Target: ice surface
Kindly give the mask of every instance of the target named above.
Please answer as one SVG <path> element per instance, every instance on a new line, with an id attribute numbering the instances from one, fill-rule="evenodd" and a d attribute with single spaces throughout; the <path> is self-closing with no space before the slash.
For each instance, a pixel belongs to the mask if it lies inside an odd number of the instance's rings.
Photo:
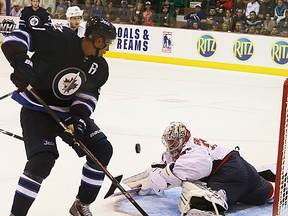
<path id="1" fill-rule="evenodd" d="M 255 166 L 276 161 L 282 87 L 284 77 L 243 73 L 190 67 L 131 61 L 120 59 L 107 59 L 110 65 L 110 77 L 107 83 L 103 88 L 99 103 L 93 117 L 98 125 L 106 134 L 114 147 L 114 154 L 108 169 L 115 176 L 122 173 L 126 177 L 145 170 L 151 162 L 158 160 L 164 148 L 161 142 L 161 134 L 168 123 L 174 120 L 181 121 L 186 124 L 194 136 L 203 138 L 211 142 L 233 147 L 239 146 L 241 154 Z M 85 159 L 79 159 L 70 147 L 59 140 L 58 145 L 60 157 L 50 175 L 43 183 L 40 192 L 29 213 L 30 216 L 68 215 L 68 210 L 76 195 L 81 176 L 81 168 Z M 21 173 L 26 162 L 25 150 L 22 142 L 14 138 L 0 133 L 1 148 L 0 167 L 0 198 L 1 202 L 0 215 L 9 215 L 12 201 L 18 178 Z M 0 128 L 16 134 L 22 135 L 19 123 L 19 105 L 8 97 L 0 101 Z M 95 215 L 112 216 L 127 214 L 114 211 L 114 198 L 103 199 L 111 181 L 107 178 L 96 202 L 90 206 Z M 9 75 L 12 70 L 1 53 L 0 58 L 1 65 L 0 80 L 0 97 L 11 91 L 15 88 L 9 80 Z M 136 143 L 141 143 L 141 153 L 136 155 L 135 148 Z M 173 201 L 178 203 L 178 197 Z"/>

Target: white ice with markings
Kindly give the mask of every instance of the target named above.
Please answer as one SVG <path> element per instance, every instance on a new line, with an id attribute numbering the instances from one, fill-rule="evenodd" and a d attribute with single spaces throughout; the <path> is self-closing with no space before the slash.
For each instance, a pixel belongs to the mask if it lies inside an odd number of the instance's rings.
<path id="1" fill-rule="evenodd" d="M 154 161 L 158 161 L 164 148 L 161 142 L 161 136 L 164 129 L 172 120 L 181 121 L 187 125 L 193 136 L 203 138 L 211 142 L 232 147 L 238 146 L 242 155 L 255 166 L 276 162 L 277 153 L 282 87 L 285 78 L 281 77 L 190 67 L 131 61 L 123 59 L 108 59 L 110 66 L 110 76 L 107 84 L 103 87 L 98 105 L 93 116 L 96 122 L 108 137 L 114 148 L 114 154 L 108 169 L 114 176 L 123 174 L 124 178 L 145 170 Z M 81 169 L 85 159 L 79 159 L 70 147 L 58 139 L 58 147 L 61 154 L 50 175 L 43 183 L 37 198 L 29 212 L 30 216 L 68 215 L 68 211 L 75 198 L 81 177 Z M 0 132 L 1 151 L 0 164 L 0 198 L 1 202 L 0 215 L 9 215 L 15 189 L 20 175 L 26 162 L 25 152 L 23 142 Z M 92 212 L 96 215 L 108 216 L 127 215 L 125 211 L 132 215 L 140 215 L 134 207 L 126 199 L 110 198 L 104 200 L 103 198 L 110 185 L 110 180 L 106 178 L 101 192 L 95 203 L 91 205 Z M 20 106 L 10 98 L 0 99 L 0 128 L 21 136 L 21 129 L 19 123 L 19 114 Z M 159 207 L 164 211 L 160 200 L 164 198 L 167 203 L 167 209 L 172 207 L 176 215 L 180 213 L 176 210 L 178 202 L 177 190 L 168 192 L 166 198 L 146 197 L 138 202 L 149 215 L 159 215 Z M 1 54 L 0 91 L 0 97 L 12 91 L 14 87 L 9 78 L 12 69 Z M 268 204 L 266 213 L 257 213 L 257 215 L 271 215 L 271 205 Z M 135 151 L 135 143 L 141 143 L 141 151 L 138 155 Z M 245 215 L 241 211 L 231 213 L 231 215 Z M 119 206 L 115 209 L 115 200 Z"/>

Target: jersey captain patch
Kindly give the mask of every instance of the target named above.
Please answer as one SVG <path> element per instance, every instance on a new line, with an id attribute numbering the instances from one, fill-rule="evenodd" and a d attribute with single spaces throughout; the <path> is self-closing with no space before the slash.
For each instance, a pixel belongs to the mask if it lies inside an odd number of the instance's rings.
<path id="1" fill-rule="evenodd" d="M 81 70 L 77 68 L 66 68 L 58 73 L 55 77 L 52 84 L 53 91 L 56 97 L 63 100 L 69 100 L 73 94 L 75 94 L 82 84 L 86 81 L 86 77 L 85 73 Z"/>

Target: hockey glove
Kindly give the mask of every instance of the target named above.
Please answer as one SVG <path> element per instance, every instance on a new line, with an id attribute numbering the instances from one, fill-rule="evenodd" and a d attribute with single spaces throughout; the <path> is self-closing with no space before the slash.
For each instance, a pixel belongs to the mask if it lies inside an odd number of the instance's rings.
<path id="1" fill-rule="evenodd" d="M 12 59 L 11 65 L 14 69 L 14 71 L 10 76 L 10 78 L 13 83 L 18 89 L 20 92 L 25 90 L 25 89 L 30 83 L 32 79 L 33 73 L 33 64 L 28 55 L 24 54 L 16 56 L 13 60 Z"/>
<path id="2" fill-rule="evenodd" d="M 149 171 L 150 173 L 152 169 L 150 168 L 149 167 L 146 171 L 139 173 L 123 180 L 123 183 L 130 187 L 132 189 L 138 189 L 138 191 L 137 193 L 142 196 L 149 194 L 152 189 L 151 188 L 149 180 Z"/>
<path id="3" fill-rule="evenodd" d="M 84 132 L 86 128 L 86 124 L 84 120 L 77 116 L 72 116 L 65 120 L 65 122 L 67 126 L 70 131 L 63 131 L 60 135 L 60 136 L 64 142 L 65 142 L 71 146 L 74 146 L 75 142 L 75 141 L 79 140 L 79 141 L 83 140 L 84 134 Z"/>
<path id="4" fill-rule="evenodd" d="M 164 190 L 172 188 L 181 186 L 182 182 L 179 178 L 174 175 L 171 168 L 172 166 L 173 168 L 174 164 L 168 164 L 164 169 L 160 168 L 157 168 L 153 170 L 153 171 L 149 173 L 149 177 L 150 185 L 153 190 L 156 194 L 161 196 L 164 194 Z"/>

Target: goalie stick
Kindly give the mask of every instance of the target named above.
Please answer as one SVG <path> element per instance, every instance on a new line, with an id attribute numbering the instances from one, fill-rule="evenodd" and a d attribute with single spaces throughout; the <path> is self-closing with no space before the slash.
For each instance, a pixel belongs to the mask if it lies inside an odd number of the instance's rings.
<path id="1" fill-rule="evenodd" d="M 76 140 L 74 136 L 75 141 L 75 145 L 78 145 L 89 158 L 96 164 L 100 167 L 105 174 L 112 182 L 134 206 L 143 216 L 149 216 L 133 198 L 120 184 L 101 163 L 90 151 L 80 140 Z M 66 131 L 71 133 L 72 134 L 68 127 L 64 124 L 61 120 L 54 112 L 46 103 L 42 98 L 38 96 L 38 95 L 31 85 L 28 85 L 26 89 L 30 92 L 33 96 L 46 110 L 57 123 Z"/>

